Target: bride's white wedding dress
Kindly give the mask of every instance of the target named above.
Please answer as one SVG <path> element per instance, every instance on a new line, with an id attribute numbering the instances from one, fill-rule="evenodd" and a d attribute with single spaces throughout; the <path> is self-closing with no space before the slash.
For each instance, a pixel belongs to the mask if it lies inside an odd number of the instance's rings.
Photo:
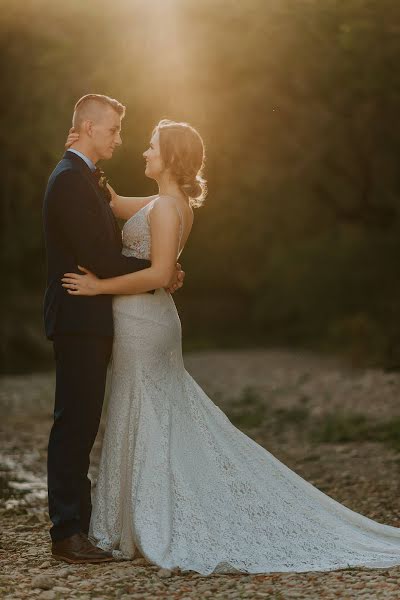
<path id="1" fill-rule="evenodd" d="M 185 370 L 182 357 L 180 321 L 171 295 L 159 288 L 155 293 L 115 297 L 113 302 L 115 331 L 108 414 L 97 485 L 94 496 L 90 534 L 103 549 L 112 549 L 124 557 L 134 557 L 137 547 L 144 556 L 161 567 L 195 571 L 205 575 L 215 572 L 243 572 L 250 573 L 320 571 L 356 566 L 383 567 L 400 564 L 400 529 L 378 523 L 343 506 L 308 483 L 234 426 Z M 148 217 L 154 200 L 126 222 L 123 231 L 123 254 L 146 258 L 150 256 L 150 231 Z"/>

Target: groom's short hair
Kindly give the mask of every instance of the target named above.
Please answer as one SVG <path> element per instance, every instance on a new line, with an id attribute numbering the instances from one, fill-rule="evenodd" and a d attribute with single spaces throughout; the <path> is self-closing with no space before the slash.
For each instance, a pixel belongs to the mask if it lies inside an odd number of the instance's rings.
<path id="1" fill-rule="evenodd" d="M 97 94 L 87 94 L 80 98 L 75 105 L 72 122 L 73 127 L 78 130 L 83 121 L 93 119 L 93 118 L 100 107 L 110 107 L 123 118 L 125 114 L 126 107 L 116 100 L 105 95 Z"/>

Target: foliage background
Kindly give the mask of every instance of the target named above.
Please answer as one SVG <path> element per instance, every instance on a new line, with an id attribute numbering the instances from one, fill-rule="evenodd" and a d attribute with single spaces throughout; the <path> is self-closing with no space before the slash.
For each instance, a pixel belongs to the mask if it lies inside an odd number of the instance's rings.
<path id="1" fill-rule="evenodd" d="M 262 345 L 299 346 L 347 354 L 356 364 L 378 364 L 395 369 L 400 363 L 400 234 L 399 197 L 400 15 L 397 0 L 131 0 L 69 0 L 68 4 L 45 0 L 0 0 L 2 87 L 0 105 L 2 159 L 1 192 L 1 371 L 10 373 L 49 365 L 51 346 L 44 338 L 41 321 L 41 304 L 45 281 L 41 205 L 47 178 L 61 156 L 75 101 L 85 93 L 96 92 L 119 98 L 128 108 L 123 128 L 124 145 L 105 168 L 118 192 L 129 196 L 155 192 L 154 183 L 144 178 L 142 153 L 155 123 L 162 117 L 190 121 L 202 134 L 206 143 L 209 198 L 197 214 L 194 232 L 182 258 L 187 275 L 185 289 L 175 296 L 183 322 L 186 347 Z"/>

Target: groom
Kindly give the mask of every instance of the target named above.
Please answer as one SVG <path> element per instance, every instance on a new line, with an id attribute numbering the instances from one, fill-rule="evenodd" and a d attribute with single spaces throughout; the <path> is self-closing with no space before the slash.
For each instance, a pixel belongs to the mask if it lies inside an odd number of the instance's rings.
<path id="1" fill-rule="evenodd" d="M 77 271 L 78 264 L 105 278 L 142 270 L 150 266 L 150 261 L 122 255 L 121 233 L 109 206 L 106 191 L 100 186 L 102 173 L 96 166 L 97 161 L 111 158 L 115 149 L 121 145 L 121 123 L 126 108 L 116 100 L 103 95 L 90 94 L 81 98 L 74 107 L 73 126 L 80 134 L 79 141 L 67 151 L 50 176 L 44 200 L 43 219 L 47 256 L 47 286 L 44 302 L 45 333 L 53 343 L 56 366 L 56 383 L 54 417 L 48 448 L 48 495 L 53 557 L 71 563 L 112 561 L 112 555 L 94 546 L 87 537 L 91 512 L 91 486 L 88 474 L 90 453 L 98 430 L 104 395 L 107 367 L 111 353 L 113 337 L 112 296 L 104 295 L 88 297 L 70 296 L 60 283 L 64 272 Z M 184 274 L 177 265 L 177 272 L 169 285 L 170 291 L 182 285 Z"/>

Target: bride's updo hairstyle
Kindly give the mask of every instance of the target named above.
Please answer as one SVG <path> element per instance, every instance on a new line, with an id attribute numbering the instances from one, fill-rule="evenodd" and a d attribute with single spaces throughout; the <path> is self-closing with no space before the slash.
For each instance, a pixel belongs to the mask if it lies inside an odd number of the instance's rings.
<path id="1" fill-rule="evenodd" d="M 207 188 L 206 181 L 202 175 L 205 159 L 205 153 L 203 140 L 199 134 L 192 126 L 185 122 L 177 122 L 166 119 L 162 119 L 154 129 L 153 134 L 158 131 L 161 157 L 166 168 L 169 168 L 171 174 L 177 182 L 182 192 L 189 198 L 189 202 L 192 207 L 200 207 L 203 203 L 207 194 Z"/>

